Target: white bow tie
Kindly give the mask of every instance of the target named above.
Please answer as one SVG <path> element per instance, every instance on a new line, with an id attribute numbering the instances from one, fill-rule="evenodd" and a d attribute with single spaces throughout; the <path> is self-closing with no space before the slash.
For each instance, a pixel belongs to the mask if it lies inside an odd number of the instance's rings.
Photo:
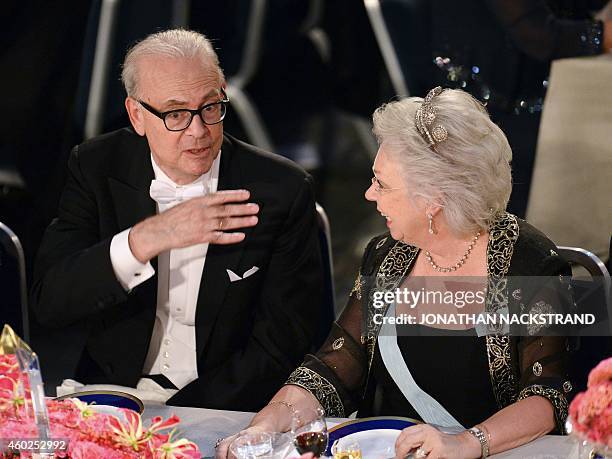
<path id="1" fill-rule="evenodd" d="M 169 183 L 154 179 L 151 183 L 150 190 L 150 197 L 159 204 L 169 204 L 174 202 L 178 202 L 206 195 L 208 190 L 204 183 L 200 181 L 189 185 L 176 187 Z"/>

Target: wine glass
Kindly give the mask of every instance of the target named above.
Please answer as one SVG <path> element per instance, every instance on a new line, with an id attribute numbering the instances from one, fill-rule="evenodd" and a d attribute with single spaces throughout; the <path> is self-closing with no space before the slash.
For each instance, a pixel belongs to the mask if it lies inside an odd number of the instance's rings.
<path id="1" fill-rule="evenodd" d="M 341 445 L 337 439 L 332 446 L 331 451 L 333 459 L 362 459 L 362 454 L 360 446 L 357 441 L 353 441 L 346 444 Z"/>
<path id="2" fill-rule="evenodd" d="M 303 409 L 295 412 L 292 417 L 291 428 L 291 432 L 295 448 L 300 454 L 313 453 L 316 457 L 320 457 L 325 453 L 328 442 L 328 431 L 323 409 L 319 407 L 315 409 Z"/>

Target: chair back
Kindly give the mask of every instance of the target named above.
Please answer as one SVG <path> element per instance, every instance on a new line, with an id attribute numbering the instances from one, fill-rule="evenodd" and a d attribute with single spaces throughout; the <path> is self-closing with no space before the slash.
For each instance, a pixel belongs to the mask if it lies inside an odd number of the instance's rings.
<path id="1" fill-rule="evenodd" d="M 601 283 L 603 291 L 603 297 L 607 311 L 608 319 L 612 318 L 611 289 L 611 276 L 602 260 L 593 253 L 587 250 L 577 247 L 559 246 L 558 251 L 559 255 L 571 264 L 580 266 L 587 270 L 593 278 L 597 278 Z"/>
<path id="2" fill-rule="evenodd" d="M 252 0 L 249 4 L 249 8 L 245 35 L 237 73 L 228 76 L 227 81 L 226 93 L 231 101 L 231 105 L 239 119 L 251 143 L 268 151 L 274 151 L 274 147 L 266 125 L 250 95 L 245 88 L 252 80 L 257 72 L 263 47 L 262 43 L 268 7 L 267 0 Z"/>
<path id="3" fill-rule="evenodd" d="M 395 93 L 401 96 L 410 96 L 408 89 L 406 79 L 394 41 L 386 19 L 383 9 L 386 6 L 384 1 L 378 0 L 364 0 L 364 2 L 373 31 L 380 50 Z"/>
<path id="4" fill-rule="evenodd" d="M 24 341 L 29 342 L 29 325 L 27 299 L 26 263 L 23 249 L 20 241 L 16 234 L 6 225 L 0 221 L 0 326 L 6 323 L 12 326 Z"/>
<path id="5" fill-rule="evenodd" d="M 434 68 L 432 61 L 432 49 L 428 39 L 433 32 L 432 20 L 434 4 L 428 0 L 363 0 L 366 8 L 371 25 L 393 87 L 395 94 L 400 96 L 423 95 L 431 88 Z"/>
<path id="6" fill-rule="evenodd" d="M 598 321 L 584 336 L 579 336 L 575 345 L 571 366 L 571 377 L 574 388 L 573 395 L 585 390 L 589 371 L 602 360 L 612 355 L 612 306 L 610 302 L 610 293 L 611 277 L 604 263 L 593 253 L 584 249 L 576 247 L 558 247 L 557 251 L 561 257 L 571 264 L 581 266 L 592 276 L 593 280 L 572 276 L 572 283 L 575 299 L 579 313 L 593 313 Z"/>
<path id="7" fill-rule="evenodd" d="M 336 315 L 335 304 L 335 291 L 333 275 L 333 261 L 331 245 L 331 235 L 329 219 L 323 207 L 316 203 L 317 220 L 319 231 L 319 240 L 323 264 L 324 276 L 324 293 L 321 308 L 321 326 L 318 331 L 315 344 L 317 348 L 322 345 L 328 335 Z"/>

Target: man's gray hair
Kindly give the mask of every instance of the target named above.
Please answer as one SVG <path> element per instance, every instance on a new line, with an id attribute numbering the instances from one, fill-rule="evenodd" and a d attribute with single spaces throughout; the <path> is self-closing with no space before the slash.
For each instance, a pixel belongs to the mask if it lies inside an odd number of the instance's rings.
<path id="1" fill-rule="evenodd" d="M 205 65 L 212 65 L 218 74 L 220 83 L 224 81 L 224 76 L 219 64 L 219 59 L 210 41 L 202 33 L 181 29 L 172 29 L 152 34 L 130 48 L 127 53 L 123 64 L 121 77 L 128 96 L 138 98 L 139 60 L 144 57 L 153 56 L 175 58 L 200 58 Z"/>
<path id="2" fill-rule="evenodd" d="M 510 163 L 512 156 L 511 148 L 502 130 L 492 122 L 485 108 L 469 94 L 461 90 L 445 90 L 432 100 L 436 110 L 435 124 L 444 127 L 448 133 L 448 139 L 431 148 L 418 131 L 415 122 L 415 114 L 424 99 L 416 97 L 406 98 L 386 104 L 378 108 L 373 114 L 374 134 L 396 164 L 413 196 L 420 196 L 430 203 L 440 205 L 450 229 L 456 235 L 474 234 L 478 230 L 485 230 L 495 214 L 506 209 L 512 186 Z"/>

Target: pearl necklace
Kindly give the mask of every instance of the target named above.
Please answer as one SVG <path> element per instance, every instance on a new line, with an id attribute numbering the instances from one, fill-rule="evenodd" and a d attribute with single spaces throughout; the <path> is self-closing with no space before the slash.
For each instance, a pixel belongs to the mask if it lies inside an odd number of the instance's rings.
<path id="1" fill-rule="evenodd" d="M 435 271 L 440 272 L 453 272 L 459 269 L 465 262 L 469 256 L 479 237 L 481 233 L 478 231 L 470 243 L 467 249 L 459 261 L 452 266 L 448 267 L 442 267 L 436 264 L 431 255 L 429 251 L 425 251 L 425 255 L 427 260 Z"/>

